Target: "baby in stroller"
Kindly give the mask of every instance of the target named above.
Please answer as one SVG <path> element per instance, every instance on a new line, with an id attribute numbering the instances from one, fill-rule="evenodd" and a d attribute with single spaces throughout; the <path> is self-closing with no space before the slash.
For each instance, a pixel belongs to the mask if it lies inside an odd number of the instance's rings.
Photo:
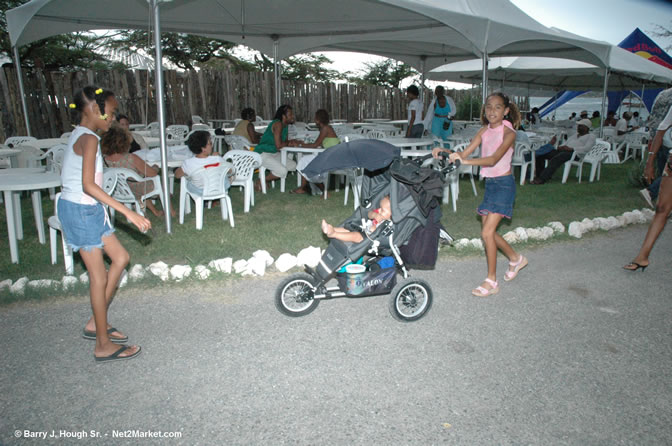
<path id="1" fill-rule="evenodd" d="M 382 221 L 390 220 L 392 215 L 390 199 L 389 196 L 384 196 L 380 202 L 380 208 L 369 211 L 367 215 L 369 220 L 366 223 L 364 230 L 366 235 L 370 235 Z M 364 238 L 362 232 L 358 231 L 350 231 L 342 227 L 335 227 L 327 223 L 323 218 L 321 225 L 323 233 L 328 237 L 347 242 L 360 243 Z"/>

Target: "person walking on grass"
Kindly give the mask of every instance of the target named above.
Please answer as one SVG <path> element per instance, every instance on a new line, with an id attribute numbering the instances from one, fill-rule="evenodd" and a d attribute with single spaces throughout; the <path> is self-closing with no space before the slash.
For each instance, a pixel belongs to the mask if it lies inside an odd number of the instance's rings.
<path id="1" fill-rule="evenodd" d="M 107 195 L 103 189 L 103 160 L 97 132 L 105 132 L 110 128 L 115 107 L 106 103 L 102 88 L 88 86 L 75 94 L 74 101 L 70 106 L 79 116 L 79 125 L 75 127 L 69 139 L 61 173 L 62 189 L 61 198 L 58 202 L 58 213 L 66 243 L 75 251 L 79 251 L 89 274 L 90 296 L 93 316 L 84 327 L 84 339 L 95 340 L 94 357 L 96 361 L 108 361 L 134 358 L 142 351 L 139 345 L 125 345 L 129 338 L 108 324 L 107 313 L 122 273 L 129 261 L 129 255 L 114 234 L 104 205 L 111 207 L 121 214 L 142 231 L 151 229 L 151 222 Z M 111 260 L 110 268 L 106 270 L 103 253 Z"/>
<path id="2" fill-rule="evenodd" d="M 482 166 L 481 173 L 485 180 L 485 191 L 484 198 L 477 211 L 481 218 L 482 228 L 481 235 L 485 246 L 487 265 L 487 276 L 483 283 L 472 291 L 473 296 L 486 297 L 500 292 L 496 274 L 497 249 L 501 250 L 509 260 L 509 268 L 504 277 L 505 281 L 513 280 L 522 268 L 528 265 L 528 261 L 522 254 L 518 254 L 497 232 L 497 228 L 503 217 L 511 220 L 516 189 L 511 167 L 511 163 L 517 131 L 521 121 L 520 113 L 516 105 L 503 93 L 497 92 L 488 96 L 485 104 L 481 111 L 481 122 L 483 126 L 463 152 L 454 152 L 438 147 L 432 150 L 433 157 L 438 158 L 441 152 L 450 152 L 449 158 L 453 162 L 459 159 L 463 164 Z M 481 157 L 472 159 L 468 158 L 480 144 L 481 148 Z"/>

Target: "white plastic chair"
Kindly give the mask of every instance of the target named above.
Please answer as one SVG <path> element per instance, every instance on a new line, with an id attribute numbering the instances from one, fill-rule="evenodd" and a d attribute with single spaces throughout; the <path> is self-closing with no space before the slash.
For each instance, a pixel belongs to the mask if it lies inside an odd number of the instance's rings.
<path id="1" fill-rule="evenodd" d="M 211 128 L 209 125 L 202 123 L 196 123 L 192 125 L 191 129 L 192 131 L 201 130 L 211 130 Z"/>
<path id="2" fill-rule="evenodd" d="M 637 153 L 639 152 L 641 160 L 644 160 L 644 155 L 647 149 L 646 139 L 643 135 L 639 134 L 630 133 L 626 135 L 625 142 L 625 150 L 624 161 L 630 158 L 635 159 L 637 158 Z"/>
<path id="3" fill-rule="evenodd" d="M 159 137 L 159 128 L 160 126 L 158 122 L 151 122 L 146 126 L 146 130 L 150 131 L 150 136 L 155 137 Z"/>
<path id="4" fill-rule="evenodd" d="M 51 264 L 57 264 L 58 251 L 57 246 L 58 231 L 62 233 L 62 226 L 58 216 L 58 203 L 61 194 L 59 191 L 54 198 L 54 215 L 49 217 L 48 220 L 50 244 Z M 65 269 L 68 276 L 74 274 L 74 263 L 73 252 L 67 244 L 65 239 L 62 235 L 62 245 Z M 110 195 L 116 186 L 117 178 L 114 172 L 105 171 L 103 178 L 103 190 Z"/>
<path id="5" fill-rule="evenodd" d="M 521 168 L 520 177 L 520 185 L 524 185 L 528 167 L 530 168 L 530 181 L 534 180 L 535 172 L 535 153 L 527 143 L 516 143 L 514 149 L 514 153 L 512 157 L 512 167 L 516 166 Z M 525 155 L 529 153 L 530 159 L 529 161 L 525 160 Z"/>
<path id="6" fill-rule="evenodd" d="M 188 126 L 184 125 L 171 125 L 166 128 L 166 136 L 168 141 L 181 142 L 185 141 L 190 131 Z"/>
<path id="7" fill-rule="evenodd" d="M 234 166 L 236 174 L 234 179 L 231 183 L 231 186 L 243 187 L 244 192 L 244 212 L 247 213 L 254 204 L 254 185 L 253 180 L 254 170 L 261 166 L 261 156 L 257 153 L 247 150 L 237 150 L 235 149 L 228 152 L 224 155 L 224 159 L 229 162 Z"/>
<path id="8" fill-rule="evenodd" d="M 192 115 L 191 119 L 193 124 L 200 124 L 204 122 L 204 120 L 198 115 Z"/>
<path id="9" fill-rule="evenodd" d="M 38 139 L 37 138 L 29 136 L 12 136 L 14 137 L 10 137 L 5 140 L 4 145 L 8 146 L 10 148 L 18 148 L 16 147 L 30 141 L 35 141 Z"/>
<path id="10" fill-rule="evenodd" d="M 116 175 L 117 181 L 116 186 L 111 196 L 115 199 L 129 208 L 135 207 L 137 213 L 144 216 L 143 206 L 142 205 L 147 199 L 158 196 L 160 198 L 164 211 L 168 210 L 163 195 L 159 176 L 149 177 L 143 177 L 130 169 L 122 168 L 109 168 L 104 171 Z M 148 181 L 153 182 L 153 190 L 141 196 L 139 202 L 136 198 L 128 184 L 129 179 L 139 182 L 143 182 Z M 114 209 L 110 209 L 111 216 L 111 220 L 114 221 L 115 215 Z"/>
<path id="11" fill-rule="evenodd" d="M 58 201 L 59 203 L 61 193 L 60 192 L 55 195 L 54 202 L 54 215 L 48 218 L 50 246 L 51 262 L 52 265 L 57 264 L 57 259 L 58 255 L 57 250 L 58 231 L 62 233 L 62 226 L 60 221 L 58 218 Z M 66 275 L 74 275 L 74 265 L 73 252 L 66 242 L 65 237 L 61 236 Z"/>
<path id="12" fill-rule="evenodd" d="M 461 166 L 449 174 L 448 178 L 449 182 L 444 188 L 443 203 L 446 204 L 449 202 L 448 193 L 450 193 L 452 203 L 453 211 L 456 212 L 457 207 L 456 203 L 459 196 L 459 177 L 463 174 L 469 174 L 473 192 L 475 196 L 478 196 L 475 184 L 473 170 L 473 166 L 469 165 L 461 165 Z M 464 143 L 457 146 L 451 150 L 457 152 L 462 152 L 470 143 Z"/>
<path id="13" fill-rule="evenodd" d="M 235 227 L 230 197 L 228 195 L 225 183 L 228 174 L 234 167 L 229 163 L 223 162 L 218 166 L 198 169 L 190 178 L 192 180 L 198 177 L 203 181 L 202 195 L 197 194 L 188 189 L 187 184 L 189 180 L 186 176 L 181 178 L 179 214 L 179 223 L 184 224 L 184 214 L 190 212 L 190 199 L 193 199 L 196 205 L 196 229 L 201 230 L 203 226 L 203 213 L 204 201 L 209 200 L 220 200 L 221 215 L 223 220 L 228 219 L 231 227 Z"/>
<path id="14" fill-rule="evenodd" d="M 577 167 L 577 173 L 578 183 L 581 183 L 583 163 L 587 163 L 591 164 L 591 169 L 589 178 L 589 182 L 593 182 L 597 174 L 597 181 L 600 179 L 601 165 L 604 162 L 611 150 L 611 145 L 606 141 L 598 139 L 592 149 L 583 156 L 580 155 L 575 151 L 569 161 L 565 163 L 563 174 L 562 183 L 565 184 L 569 175 L 570 170 L 573 166 Z"/>

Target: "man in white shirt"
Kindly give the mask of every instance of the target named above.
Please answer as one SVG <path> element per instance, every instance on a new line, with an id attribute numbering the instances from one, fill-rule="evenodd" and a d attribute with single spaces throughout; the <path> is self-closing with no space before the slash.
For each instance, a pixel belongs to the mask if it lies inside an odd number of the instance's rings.
<path id="1" fill-rule="evenodd" d="M 407 96 L 410 101 L 408 107 L 408 127 L 406 133 L 406 138 L 421 138 L 424 131 L 423 118 L 423 103 L 418 99 L 419 95 L 419 90 L 417 86 L 412 85 L 407 88 Z"/>
<path id="2" fill-rule="evenodd" d="M 615 130 L 614 141 L 618 143 L 624 141 L 626 133 L 629 133 L 638 128 L 639 127 L 632 127 L 628 128 L 630 120 L 632 116 L 629 112 L 624 112 L 622 118 L 616 123 Z"/>
<path id="3" fill-rule="evenodd" d="M 588 119 L 583 119 L 577 122 L 577 135 L 570 136 L 564 145 L 559 146 L 557 150 L 553 150 L 544 155 L 536 157 L 536 172 L 539 172 L 538 177 L 530 184 L 543 184 L 550 180 L 555 171 L 561 166 L 572 158 L 574 152 L 580 155 L 584 155 L 592 149 L 596 142 L 596 137 L 589 132 L 593 123 Z M 548 167 L 543 168 L 545 160 L 549 161 Z"/>

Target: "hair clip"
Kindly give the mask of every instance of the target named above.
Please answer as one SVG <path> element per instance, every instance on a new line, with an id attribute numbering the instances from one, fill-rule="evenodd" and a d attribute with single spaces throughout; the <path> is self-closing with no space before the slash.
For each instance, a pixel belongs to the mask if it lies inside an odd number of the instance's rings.
<path id="1" fill-rule="evenodd" d="M 72 103 L 70 103 L 69 106 L 69 108 L 74 109 L 76 108 L 76 104 Z"/>
<path id="2" fill-rule="evenodd" d="M 103 90 L 104 89 L 100 88 L 96 90 L 95 93 L 97 95 L 101 94 L 102 92 L 103 94 Z"/>
<path id="3" fill-rule="evenodd" d="M 104 115 L 100 115 L 100 119 L 103 120 L 107 120 L 108 116 L 107 114 L 102 114 Z"/>

